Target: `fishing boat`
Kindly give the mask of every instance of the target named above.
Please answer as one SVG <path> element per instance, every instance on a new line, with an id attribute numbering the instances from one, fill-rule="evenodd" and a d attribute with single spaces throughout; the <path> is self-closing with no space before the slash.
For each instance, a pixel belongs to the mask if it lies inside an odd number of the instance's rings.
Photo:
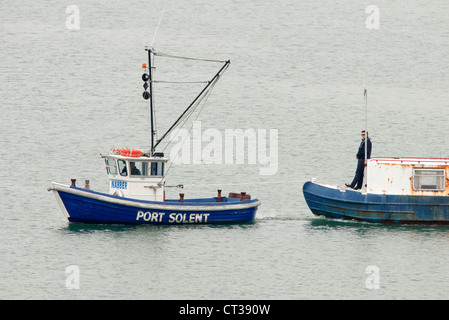
<path id="1" fill-rule="evenodd" d="M 223 73 L 229 67 L 230 61 L 208 60 L 166 55 L 167 57 L 218 62 L 223 63 L 221 68 L 167 131 L 158 140 L 154 129 L 155 123 L 153 100 L 153 66 L 154 56 L 164 56 L 152 48 L 145 48 L 148 54 L 148 65 L 143 63 L 144 73 L 142 77 L 144 85 L 143 99 L 149 100 L 151 132 L 151 146 L 149 150 L 122 148 L 112 148 L 108 153 L 100 155 L 104 159 L 109 182 L 109 193 L 98 192 L 91 189 L 86 179 L 84 187 L 76 187 L 76 178 L 68 185 L 52 182 L 48 189 L 53 192 L 62 211 L 69 222 L 75 222 L 99 224 L 203 224 L 226 223 L 242 223 L 254 220 L 260 201 L 243 192 L 230 192 L 228 196 L 221 196 L 222 190 L 217 190 L 217 194 L 208 198 L 186 199 L 183 192 L 179 194 L 179 199 L 165 199 L 166 175 L 168 159 L 163 152 L 156 152 L 156 148 L 166 136 L 186 118 L 204 97 L 208 95 Z M 183 184 L 176 186 L 182 188 Z"/>
<path id="2" fill-rule="evenodd" d="M 366 187 L 358 191 L 345 186 L 332 185 L 320 183 L 315 178 L 303 184 L 303 193 L 307 204 L 313 214 L 340 219 L 351 219 L 368 222 L 390 224 L 449 224 L 449 158 L 417 158 L 376 157 L 368 159 L 365 179 Z"/>

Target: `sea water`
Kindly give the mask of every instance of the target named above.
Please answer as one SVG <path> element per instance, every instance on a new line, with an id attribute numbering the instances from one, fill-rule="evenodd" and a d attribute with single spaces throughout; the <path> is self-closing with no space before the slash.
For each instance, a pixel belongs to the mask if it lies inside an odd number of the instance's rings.
<path id="1" fill-rule="evenodd" d="M 0 291 L 1 299 L 442 299 L 448 299 L 449 228 L 442 226 L 390 226 L 331 220 L 313 216 L 303 199 L 302 184 L 314 177 L 323 182 L 342 185 L 352 180 L 356 167 L 355 154 L 361 139 L 359 132 L 367 127 L 373 143 L 373 156 L 403 156 L 448 157 L 449 81 L 449 4 L 442 0 L 426 2 L 356 1 L 241 1 L 237 0 L 207 1 L 15 1 L 1 1 L 1 112 Z M 48 187 L 51 181 L 69 184 L 72 177 L 80 184 L 88 178 L 92 189 L 107 193 L 108 183 L 103 159 L 98 155 L 116 147 L 149 148 L 150 140 L 148 104 L 142 97 L 141 64 L 147 61 L 145 46 L 151 45 L 162 53 L 232 61 L 230 66 L 209 96 L 197 120 L 201 122 L 202 133 L 209 129 L 225 134 L 226 130 L 277 132 L 275 141 L 266 140 L 267 151 L 277 142 L 276 169 L 260 174 L 269 165 L 246 155 L 242 163 L 225 160 L 225 145 L 214 163 L 177 163 L 168 168 L 167 185 L 183 184 L 185 189 L 167 188 L 167 198 L 177 198 L 180 191 L 186 198 L 215 196 L 218 188 L 224 193 L 244 191 L 262 201 L 254 223 L 236 225 L 135 226 L 68 224 Z M 159 137 L 195 97 L 203 85 L 171 84 L 155 84 L 155 104 Z M 155 57 L 156 79 L 179 82 L 210 80 L 221 65 Z M 165 155 L 173 154 L 171 145 L 163 147 Z M 364 88 L 368 89 L 368 100 L 364 99 Z"/>

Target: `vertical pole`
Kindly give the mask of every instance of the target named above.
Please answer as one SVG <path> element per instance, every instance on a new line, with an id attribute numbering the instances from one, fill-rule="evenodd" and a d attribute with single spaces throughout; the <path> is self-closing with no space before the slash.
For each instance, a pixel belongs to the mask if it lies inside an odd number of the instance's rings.
<path id="1" fill-rule="evenodd" d="M 366 87 L 364 92 L 365 104 L 365 116 L 366 120 L 365 129 L 365 159 L 367 165 L 368 156 L 367 152 L 368 138 L 368 113 L 367 94 L 367 90 Z"/>
<path id="2" fill-rule="evenodd" d="M 367 152 L 368 146 L 368 102 L 367 104 L 368 95 L 366 85 L 366 71 L 365 74 L 365 87 L 364 91 L 365 107 L 365 154 L 364 173 L 365 183 L 363 184 L 367 186 L 367 172 L 368 156 Z"/>
<path id="3" fill-rule="evenodd" d="M 150 106 L 150 110 L 151 130 L 151 156 L 154 152 L 154 128 L 153 109 L 153 100 L 152 71 L 151 51 L 151 48 L 148 48 L 148 52 L 149 72 L 149 85 L 150 91 L 149 89 L 150 96 L 149 100 Z"/>

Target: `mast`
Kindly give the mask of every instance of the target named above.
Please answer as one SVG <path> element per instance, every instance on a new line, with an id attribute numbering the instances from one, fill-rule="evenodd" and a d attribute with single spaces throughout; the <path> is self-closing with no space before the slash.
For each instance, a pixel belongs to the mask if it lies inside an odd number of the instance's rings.
<path id="1" fill-rule="evenodd" d="M 367 101 L 368 97 L 368 93 L 366 87 L 365 88 L 364 92 L 365 104 L 365 123 L 366 121 L 365 128 L 365 164 L 367 165 L 368 156 L 367 152 L 368 146 L 368 105 Z"/>
<path id="2" fill-rule="evenodd" d="M 365 80 L 364 98 L 365 102 L 365 141 L 364 143 L 365 147 L 365 154 L 364 173 L 364 179 L 365 183 L 364 184 L 362 184 L 367 186 L 366 190 L 368 190 L 367 181 L 367 172 L 368 166 L 367 168 L 368 162 L 368 152 L 367 154 L 368 148 L 368 99 L 368 92 L 366 86 L 366 79 Z M 366 73 L 365 76 L 366 77 Z"/>
<path id="3" fill-rule="evenodd" d="M 150 114 L 151 128 L 151 150 L 150 152 L 152 156 L 155 150 L 155 149 L 159 144 L 176 126 L 180 121 L 197 102 L 200 98 L 207 90 L 209 88 L 217 82 L 221 74 L 226 70 L 230 63 L 230 60 L 225 61 L 200 59 L 170 55 L 164 55 L 153 51 L 153 47 L 145 47 L 145 50 L 148 51 L 148 73 L 145 72 L 142 76 L 142 80 L 145 82 L 143 86 L 145 90 L 143 93 L 143 98 L 149 101 Z M 207 84 L 187 108 L 179 117 L 167 131 L 162 137 L 155 142 L 154 139 L 155 135 L 154 126 L 155 128 L 154 119 L 153 94 L 152 95 L 153 88 L 152 63 L 151 54 L 162 56 L 192 60 L 198 60 L 214 62 L 220 62 L 225 64 L 221 68 L 216 74 Z M 149 87 L 149 93 L 147 90 Z"/>
<path id="4" fill-rule="evenodd" d="M 153 69 L 151 55 L 152 52 L 151 48 L 146 47 L 145 50 L 148 51 L 148 73 L 149 74 L 145 73 L 142 75 L 142 79 L 145 83 L 144 84 L 144 88 L 145 90 L 143 94 L 143 98 L 147 100 L 149 100 L 150 116 L 151 128 L 151 145 L 150 154 L 153 155 L 155 146 L 154 145 L 154 133 L 155 135 L 154 126 L 154 119 L 153 100 L 153 96 L 152 92 L 153 92 L 152 69 Z M 145 91 L 149 88 L 149 92 Z"/>
<path id="5" fill-rule="evenodd" d="M 149 76 L 150 96 L 150 104 L 151 132 L 151 155 L 153 155 L 154 151 L 154 119 L 153 100 L 153 90 L 152 71 L 153 66 L 152 68 L 151 52 L 151 48 L 149 49 L 148 50 L 149 72 Z"/>
<path id="6" fill-rule="evenodd" d="M 367 165 L 368 161 L 368 156 L 367 152 L 368 146 L 368 94 L 366 82 L 366 72 L 365 70 L 364 81 L 364 86 L 365 86 L 364 90 L 365 110 L 365 165 Z"/>

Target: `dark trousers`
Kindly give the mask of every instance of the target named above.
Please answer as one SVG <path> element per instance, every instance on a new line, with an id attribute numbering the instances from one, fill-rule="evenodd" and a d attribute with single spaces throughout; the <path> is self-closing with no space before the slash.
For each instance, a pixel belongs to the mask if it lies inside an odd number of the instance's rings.
<path id="1" fill-rule="evenodd" d="M 356 171 L 355 176 L 350 186 L 355 189 L 361 189 L 363 184 L 363 180 L 364 164 L 364 159 L 358 159 L 358 162 Z"/>

